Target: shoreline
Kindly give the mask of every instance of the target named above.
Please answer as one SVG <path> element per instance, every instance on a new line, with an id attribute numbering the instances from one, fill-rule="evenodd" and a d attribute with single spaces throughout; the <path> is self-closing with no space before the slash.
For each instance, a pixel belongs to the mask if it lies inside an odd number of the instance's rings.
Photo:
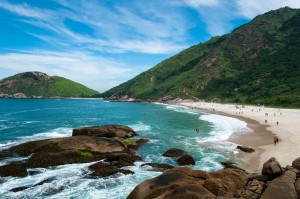
<path id="1" fill-rule="evenodd" d="M 253 130 L 253 133 L 242 134 L 238 135 L 235 134 L 228 140 L 237 144 L 248 146 L 255 149 L 257 151 L 252 154 L 239 153 L 237 156 L 245 163 L 245 168 L 255 172 L 260 172 L 264 163 L 265 162 L 272 157 L 274 157 L 280 162 L 282 166 L 290 165 L 292 161 L 299 157 L 300 157 L 300 133 L 297 135 L 297 124 L 300 124 L 300 109 L 283 109 L 249 106 L 245 106 L 224 104 L 201 102 L 189 102 L 187 103 L 177 103 L 180 105 L 201 110 L 236 118 L 247 123 L 247 127 Z M 274 146 L 274 137 L 279 136 L 279 141 L 278 145 Z"/>

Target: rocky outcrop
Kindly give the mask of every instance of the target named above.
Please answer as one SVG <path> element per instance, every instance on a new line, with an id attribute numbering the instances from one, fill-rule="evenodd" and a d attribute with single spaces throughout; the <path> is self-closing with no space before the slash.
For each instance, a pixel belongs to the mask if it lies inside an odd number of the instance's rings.
<path id="1" fill-rule="evenodd" d="M 214 173 L 206 172 L 198 170 L 194 170 L 190 168 L 180 167 L 182 168 L 176 168 L 166 171 L 161 175 L 157 177 L 147 180 L 143 182 L 134 189 L 127 198 L 129 199 L 154 198 L 201 198 L 219 196 L 233 197 L 236 192 L 244 187 L 247 182 L 247 175 L 240 170 L 232 169 L 225 169 Z"/>
<path id="2" fill-rule="evenodd" d="M 222 198 L 226 199 L 233 198 L 256 199 L 298 199 L 300 195 L 300 171 L 292 166 L 288 166 L 283 169 L 281 174 L 276 173 L 275 178 L 273 174 L 273 168 L 271 173 L 267 172 L 268 175 L 250 174 L 240 168 L 229 168 L 235 164 L 231 162 L 223 162 L 222 164 L 226 167 L 230 167 L 216 172 L 207 172 L 184 167 L 179 167 L 166 171 L 159 176 L 145 181 L 138 185 L 130 194 L 127 199 L 158 198 L 163 199 L 178 198 Z M 266 169 L 269 171 L 269 166 L 273 167 L 281 166 L 275 158 L 272 158 L 266 162 L 263 171 L 264 173 Z"/>
<path id="3" fill-rule="evenodd" d="M 47 80 L 45 81 L 51 80 L 51 77 L 44 73 L 36 71 L 31 71 L 33 72 L 27 72 L 21 73 L 17 75 L 16 76 L 16 77 L 21 78 L 29 78 L 31 79 L 40 81 L 41 80 Z"/>
<path id="4" fill-rule="evenodd" d="M 185 152 L 183 150 L 175 148 L 172 148 L 168 150 L 164 153 L 163 152 L 163 156 L 168 157 L 178 157 L 182 156 Z"/>
<path id="5" fill-rule="evenodd" d="M 73 129 L 73 133 L 72 136 L 84 135 L 89 136 L 106 137 L 113 138 L 111 137 L 129 138 L 137 135 L 135 131 L 131 128 L 126 126 L 116 125 L 104 125 L 102 126 L 83 127 L 81 128 Z"/>
<path id="6" fill-rule="evenodd" d="M 135 154 L 138 147 L 147 142 L 147 139 L 134 139 L 112 138 L 110 133 L 101 135 L 108 137 L 90 136 L 95 134 L 88 131 L 87 135 L 80 135 L 69 137 L 35 141 L 24 143 L 2 151 L 0 151 L 0 158 L 6 158 L 16 156 L 28 157 L 28 159 L 23 162 L 17 163 L 13 163 L 0 167 L 0 176 L 16 176 L 23 177 L 28 175 L 27 168 L 43 168 L 67 164 L 78 163 L 85 163 L 102 160 L 106 162 L 103 167 L 104 172 L 95 171 L 93 175 L 104 176 L 118 172 L 129 173 L 126 171 L 117 170 L 122 167 L 134 165 L 134 162 L 143 159 Z M 117 125 L 106 125 L 105 128 L 111 133 L 128 136 L 133 136 L 137 134 L 129 127 Z M 95 166 L 95 168 L 99 168 L 101 166 Z"/>
<path id="7" fill-rule="evenodd" d="M 150 168 L 148 167 L 148 169 L 146 170 L 151 171 L 159 171 L 164 172 L 162 171 L 168 170 L 176 167 L 167 164 L 151 163 L 145 163 L 147 164 L 143 164 L 140 166 L 150 166 Z"/>
<path id="8" fill-rule="evenodd" d="M 255 152 L 256 151 L 252 148 L 244 146 L 237 146 L 237 149 L 239 149 L 244 152 L 249 153 Z"/>

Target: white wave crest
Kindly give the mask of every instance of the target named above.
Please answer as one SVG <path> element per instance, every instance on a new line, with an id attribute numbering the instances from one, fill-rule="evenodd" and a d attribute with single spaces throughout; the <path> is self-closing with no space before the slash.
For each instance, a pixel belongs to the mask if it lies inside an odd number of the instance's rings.
<path id="1" fill-rule="evenodd" d="M 252 131 L 251 129 L 247 127 L 247 123 L 243 121 L 234 118 L 220 115 L 212 114 L 207 114 L 199 116 L 199 119 L 202 120 L 210 122 L 213 126 L 212 130 L 209 134 L 211 135 L 198 141 L 202 142 L 213 141 L 218 141 L 225 140 L 229 139 L 232 134 L 237 133 L 247 133 Z"/>
<path id="2" fill-rule="evenodd" d="M 141 122 L 140 122 L 137 124 L 129 125 L 129 128 L 130 126 L 133 130 L 138 131 L 150 131 L 151 130 L 151 126 L 145 124 Z"/>

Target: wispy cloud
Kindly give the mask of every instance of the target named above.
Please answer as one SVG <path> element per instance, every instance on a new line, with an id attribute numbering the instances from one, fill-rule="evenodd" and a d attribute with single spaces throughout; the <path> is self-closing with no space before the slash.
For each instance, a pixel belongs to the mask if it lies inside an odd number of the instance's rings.
<path id="1" fill-rule="evenodd" d="M 159 54 L 163 53 L 168 54 L 173 53 L 185 48 L 184 40 L 178 38 L 183 38 L 187 31 L 187 22 L 183 20 L 175 20 L 170 13 L 162 14 L 164 12 L 151 12 L 151 7 L 141 9 L 135 4 L 132 6 L 112 5 L 109 8 L 100 1 L 93 1 L 81 0 L 77 1 L 55 0 L 61 7 L 51 10 L 34 7 L 27 4 L 12 4 L 6 1 L 0 2 L 0 8 L 7 10 L 20 16 L 20 21 L 30 24 L 53 33 L 52 39 L 45 35 L 32 33 L 32 35 L 46 42 L 52 41 L 56 41 L 60 43 L 67 43 L 71 46 L 79 46 L 85 48 L 85 50 L 97 50 L 101 52 L 134 52 L 154 54 Z M 70 20 L 76 23 L 86 26 L 91 30 L 92 34 L 81 34 L 75 31 L 67 24 L 66 20 Z"/>
<path id="2" fill-rule="evenodd" d="M 236 19 L 240 19 L 243 18 L 247 20 L 251 20 L 256 16 L 265 12 L 283 7 L 288 6 L 292 8 L 300 8 L 300 1 L 290 0 L 263 0 L 265 1 L 257 0 L 228 0 L 224 1 L 218 0 L 213 0 L 209 1 L 205 0 L 185 0 L 185 5 L 195 10 L 199 13 L 199 17 L 205 22 L 207 31 L 211 36 L 222 35 L 227 33 L 237 26 L 233 21 Z"/>
<path id="3" fill-rule="evenodd" d="M 103 91 L 109 88 L 117 85 L 129 79 L 145 70 L 145 66 L 133 69 L 133 68 L 110 59 L 76 51 L 66 53 L 62 53 L 47 51 L 21 51 L 23 52 L 9 53 L 0 55 L 0 70 L 11 71 L 12 75 L 16 73 L 27 71 L 42 71 L 50 75 L 57 75 L 65 77 L 81 83 L 89 87 L 99 91 Z"/>

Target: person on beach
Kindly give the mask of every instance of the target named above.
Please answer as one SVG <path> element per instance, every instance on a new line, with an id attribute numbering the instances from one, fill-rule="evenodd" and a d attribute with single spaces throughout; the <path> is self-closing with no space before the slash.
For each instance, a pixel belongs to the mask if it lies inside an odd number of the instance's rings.
<path id="1" fill-rule="evenodd" d="M 279 122 L 277 121 L 276 123 L 278 127 Z"/>
<path id="2" fill-rule="evenodd" d="M 265 120 L 265 123 L 267 123 L 267 120 Z"/>
<path id="3" fill-rule="evenodd" d="M 276 135 L 274 138 L 274 145 L 278 145 L 279 139 Z"/>

